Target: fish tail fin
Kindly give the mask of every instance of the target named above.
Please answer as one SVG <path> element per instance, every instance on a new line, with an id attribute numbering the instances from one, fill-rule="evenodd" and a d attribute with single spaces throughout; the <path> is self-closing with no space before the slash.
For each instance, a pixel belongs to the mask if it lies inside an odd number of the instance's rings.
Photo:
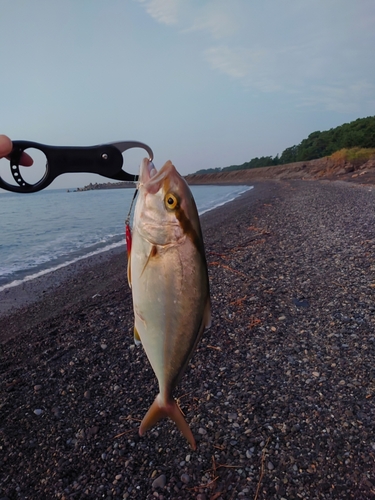
<path id="1" fill-rule="evenodd" d="M 185 420 L 183 415 L 179 407 L 174 399 L 170 399 L 166 404 L 162 402 L 160 394 L 158 395 L 146 414 L 141 423 L 139 430 L 139 434 L 142 436 L 145 432 L 156 424 L 162 418 L 168 417 L 175 422 L 178 428 L 187 440 L 194 451 L 196 448 L 196 443 L 189 426 Z"/>

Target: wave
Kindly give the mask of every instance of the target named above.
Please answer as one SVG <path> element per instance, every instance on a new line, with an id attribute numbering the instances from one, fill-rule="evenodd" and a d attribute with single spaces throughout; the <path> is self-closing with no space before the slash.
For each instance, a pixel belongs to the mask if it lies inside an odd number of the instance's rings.
<path id="1" fill-rule="evenodd" d="M 61 260 L 58 264 L 52 266 L 50 252 L 45 253 L 46 247 L 44 245 L 44 253 L 38 257 L 33 256 L 32 261 L 28 269 L 21 265 L 2 273 L 4 279 L 7 275 L 11 279 L 12 275 L 23 274 L 22 278 L 0 285 L 0 292 L 40 277 L 80 261 L 99 254 L 125 245 L 123 233 L 119 234 L 115 231 L 111 231 L 111 234 L 95 237 L 90 241 L 74 242 L 70 249 L 74 252 L 58 255 L 54 254 L 55 260 Z M 209 198 L 208 203 L 204 189 L 210 186 L 193 186 L 194 194 L 200 216 L 225 204 L 234 200 L 247 191 L 253 189 L 253 186 L 232 186 L 233 190 L 222 197 Z M 114 238 L 118 238 L 122 236 L 122 240 L 104 244 Z M 105 245 L 98 248 L 88 251 L 98 244 Z M 59 238 L 61 244 L 66 235 L 60 235 Z M 81 254 L 73 258 L 71 254 L 81 252 Z M 26 264 L 23 258 L 23 266 Z M 31 272 L 33 267 L 35 272 Z M 40 269 L 43 265 L 44 269 Z M 39 267 L 39 270 L 35 270 Z"/>
<path id="2" fill-rule="evenodd" d="M 199 210 L 199 215 L 202 215 L 207 212 L 215 209 L 237 199 L 240 195 L 254 188 L 252 187 L 254 186 L 245 186 L 243 190 L 240 191 L 235 194 L 231 195 L 231 197 L 223 200 L 224 201 L 218 202 L 214 202 L 216 203 L 212 206 L 206 209 Z"/>
<path id="3" fill-rule="evenodd" d="M 44 275 L 55 271 L 75 263 L 79 261 L 90 257 L 113 249 L 119 247 L 123 245 L 126 246 L 124 241 L 113 243 L 102 248 L 85 254 L 68 261 L 64 262 L 52 267 L 44 269 L 33 274 L 25 276 L 22 280 L 15 280 L 11 282 L 0 287 L 0 292 L 5 290 L 19 285 L 23 283 L 40 277 Z"/>

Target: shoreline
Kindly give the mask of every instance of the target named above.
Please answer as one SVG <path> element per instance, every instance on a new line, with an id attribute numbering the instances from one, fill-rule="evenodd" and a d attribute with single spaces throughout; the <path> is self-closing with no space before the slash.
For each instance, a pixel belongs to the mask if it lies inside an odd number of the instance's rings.
<path id="1" fill-rule="evenodd" d="M 33 274 L 32 272 L 21 279 L 10 282 L 0 286 L 0 318 L 5 315 L 15 313 L 17 309 L 36 302 L 42 299 L 45 293 L 50 293 L 57 287 L 76 274 L 81 273 L 90 268 L 99 264 L 103 264 L 117 254 L 126 252 L 124 237 L 120 245 L 116 242 L 112 248 L 99 250 L 93 256 L 91 251 L 83 255 L 65 263 L 60 264 L 55 267 L 47 268 Z M 207 213 L 234 201 L 245 193 L 242 193 L 232 200 L 224 202 L 211 209 L 206 210 L 200 217 L 201 218 Z M 245 192 L 251 191 L 253 184 L 243 184 L 249 188 Z M 124 255 L 124 259 L 128 258 Z"/>
<path id="2" fill-rule="evenodd" d="M 132 301 L 126 278 L 126 255 L 120 253 L 74 273 L 34 303 L 0 319 L 1 349 L 0 372 L 0 497 L 51 499 L 129 499 L 200 500 L 204 499 L 301 498 L 320 500 L 375 498 L 373 415 L 375 411 L 375 276 L 374 272 L 375 238 L 374 215 L 375 189 L 364 186 L 325 181 L 269 181 L 254 183 L 255 188 L 227 204 L 203 215 L 201 221 L 207 256 L 212 302 L 212 327 L 205 332 L 175 393 L 199 448 L 193 453 L 173 423 L 163 419 L 140 439 L 137 427 L 158 392 L 156 379 L 141 347 L 134 347 Z"/>
<path id="3" fill-rule="evenodd" d="M 24 329 L 24 324 L 33 325 L 52 315 L 52 307 L 57 309 L 56 313 L 62 309 L 66 309 L 66 304 L 70 302 L 70 291 L 73 287 L 75 297 L 77 295 L 79 301 L 98 295 L 104 280 L 115 286 L 127 286 L 127 263 L 126 246 L 121 246 L 84 258 L 31 280 L 22 282 L 18 285 L 0 291 L 0 344 L 20 334 Z M 237 198 L 204 213 L 200 218 L 203 232 L 205 227 L 210 227 L 222 209 L 225 213 L 227 206 L 237 202 L 242 204 L 245 197 L 250 196 L 246 204 L 255 204 L 259 197 L 258 191 L 252 200 L 250 193 L 254 193 L 255 189 L 249 189 L 237 197 Z M 258 189 L 261 194 L 263 190 L 261 182 Z M 111 269 L 106 277 L 106 265 Z M 96 278 L 100 281 L 99 286 L 95 282 Z M 252 182 L 251 186 L 257 184 Z"/>
<path id="4" fill-rule="evenodd" d="M 18 309 L 37 302 L 42 299 L 45 293 L 52 293 L 54 289 L 62 284 L 76 275 L 84 272 L 94 266 L 104 264 L 107 260 L 120 253 L 125 253 L 124 249 L 125 241 L 123 245 L 107 250 L 101 251 L 94 255 L 83 256 L 74 262 L 70 262 L 62 265 L 56 269 L 48 269 L 43 273 L 38 273 L 41 275 L 30 279 L 31 274 L 16 284 L 11 283 L 4 285 L 5 289 L 0 290 L 0 318 L 5 315 L 14 314 Z"/>

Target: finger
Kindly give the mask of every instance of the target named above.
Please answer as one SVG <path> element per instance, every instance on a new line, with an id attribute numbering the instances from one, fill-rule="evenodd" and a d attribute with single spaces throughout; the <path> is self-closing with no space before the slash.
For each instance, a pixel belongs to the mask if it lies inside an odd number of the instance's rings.
<path id="1" fill-rule="evenodd" d="M 33 160 L 27 153 L 23 152 L 21 156 L 20 163 L 20 165 L 25 166 L 30 166 L 33 164 Z"/>
<path id="2" fill-rule="evenodd" d="M 5 157 L 9 158 L 10 160 L 9 155 L 11 152 L 13 148 L 13 146 L 12 142 L 8 136 L 4 135 L 0 135 L 0 158 Z M 23 152 L 20 159 L 20 165 L 25 166 L 30 166 L 33 164 L 33 160 L 27 153 Z"/>
<path id="3" fill-rule="evenodd" d="M 19 165 L 28 167 L 32 165 L 33 165 L 33 159 L 27 153 L 23 152 L 22 152 L 20 160 Z M 9 160 L 11 159 L 9 155 L 5 157 Z"/>
<path id="4" fill-rule="evenodd" d="M 13 147 L 12 142 L 6 135 L 0 135 L 0 158 L 7 156 L 11 152 Z"/>

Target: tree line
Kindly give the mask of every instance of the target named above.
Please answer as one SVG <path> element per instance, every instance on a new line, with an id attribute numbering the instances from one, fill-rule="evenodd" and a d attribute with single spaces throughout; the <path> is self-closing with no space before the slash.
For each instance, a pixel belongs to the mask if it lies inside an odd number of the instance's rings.
<path id="1" fill-rule="evenodd" d="M 295 145 L 285 149 L 279 157 L 278 153 L 275 157 L 269 156 L 256 157 L 240 165 L 233 165 L 222 168 L 201 169 L 195 173 L 199 174 L 212 173 L 233 170 L 239 170 L 291 163 L 302 161 L 308 161 L 330 155 L 342 149 L 358 147 L 363 148 L 375 148 L 375 116 L 365 117 L 322 132 L 316 131 L 312 133 L 298 145 Z"/>

